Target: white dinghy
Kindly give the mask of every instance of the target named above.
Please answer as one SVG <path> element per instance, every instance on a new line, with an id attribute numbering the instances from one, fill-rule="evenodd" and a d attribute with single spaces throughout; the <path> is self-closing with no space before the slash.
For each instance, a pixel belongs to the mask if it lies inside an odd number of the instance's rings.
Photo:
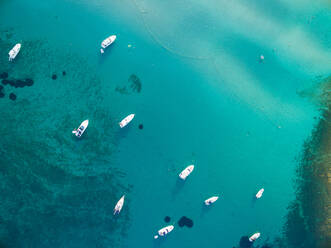
<path id="1" fill-rule="evenodd" d="M 158 231 L 158 235 L 156 235 L 155 234 L 154 239 L 156 239 L 160 236 L 165 236 L 169 233 L 174 229 L 174 226 L 172 225 L 168 225 L 170 226 L 167 226 L 163 228 Z"/>
<path id="2" fill-rule="evenodd" d="M 119 125 L 122 129 L 124 127 L 131 122 L 135 115 L 136 114 L 131 114 L 129 115 L 122 120 L 119 124 Z"/>
<path id="3" fill-rule="evenodd" d="M 21 48 L 21 44 L 19 43 L 15 45 L 9 52 L 9 61 L 12 61 L 18 54 Z"/>
<path id="4" fill-rule="evenodd" d="M 115 206 L 114 211 L 115 212 L 112 214 L 116 215 L 114 214 L 119 214 L 124 204 L 125 196 L 124 194 L 120 199 Z"/>
<path id="5" fill-rule="evenodd" d="M 256 197 L 258 199 L 262 197 L 264 190 L 264 188 L 261 189 L 257 192 Z"/>
<path id="6" fill-rule="evenodd" d="M 256 233 L 252 235 L 249 239 L 250 242 L 254 242 L 256 240 L 260 237 L 260 233 Z"/>
<path id="7" fill-rule="evenodd" d="M 88 126 L 89 122 L 90 121 L 86 120 L 82 122 L 77 130 L 75 129 L 71 132 L 74 134 L 78 137 L 81 137 L 82 135 L 85 131 Z"/>
<path id="8" fill-rule="evenodd" d="M 179 177 L 183 180 L 184 180 L 191 174 L 194 169 L 194 165 L 190 165 L 182 171 L 179 175 Z"/>
<path id="9" fill-rule="evenodd" d="M 101 45 L 102 49 L 101 47 L 100 51 L 102 55 L 104 53 L 104 49 L 105 49 L 113 43 L 116 39 L 116 35 L 112 35 L 110 36 L 104 40 L 102 41 Z"/>
<path id="10" fill-rule="evenodd" d="M 218 196 L 215 196 L 211 197 L 204 201 L 205 205 L 207 205 L 207 206 L 212 204 L 217 201 L 219 197 Z"/>

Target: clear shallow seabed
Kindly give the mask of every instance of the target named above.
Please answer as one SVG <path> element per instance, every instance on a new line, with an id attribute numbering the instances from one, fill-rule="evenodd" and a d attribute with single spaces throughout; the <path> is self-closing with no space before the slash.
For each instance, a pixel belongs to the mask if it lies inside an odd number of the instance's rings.
<path id="1" fill-rule="evenodd" d="M 6 71 L 11 79 L 33 78 L 34 86 L 21 88 L 4 87 L 5 97 L 0 99 L 1 114 L 0 141 L 0 181 L 1 193 L 0 216 L 0 246 L 8 247 L 200 247 L 208 243 L 209 247 L 237 247 L 240 237 L 259 231 L 263 234 L 256 246 L 282 238 L 290 204 L 296 199 L 296 171 L 303 144 L 310 136 L 321 114 L 319 107 L 299 92 L 313 88 L 330 75 L 331 67 L 330 55 L 331 25 L 330 4 L 326 1 L 270 1 L 263 3 L 259 1 L 167 1 L 137 0 L 109 1 L 1 0 L 0 5 L 0 72 Z M 153 234 L 166 224 L 163 219 L 167 215 L 171 217 L 176 229 L 163 241 L 153 241 Z M 90 119 L 90 126 L 81 141 L 73 138 L 70 131 L 85 119 Z M 117 42 L 100 57 L 99 43 L 110 34 L 117 34 Z M 197 166 L 183 186 L 178 183 L 177 174 L 191 162 Z M 22 51 L 12 64 L 7 61 L 7 52 L 17 42 L 22 42 Z M 119 217 L 113 217 L 112 210 L 116 202 L 125 193 L 127 199 Z M 126 129 L 120 130 L 117 122 L 130 113 L 136 113 L 134 121 Z M 215 194 L 221 195 L 219 201 L 207 212 L 202 205 L 203 200 Z M 175 222 L 184 215 L 195 221 L 192 228 L 180 228 Z M 261 186 L 266 189 L 262 200 L 253 203 L 253 196 Z M 134 83 L 131 75 L 137 75 L 141 85 Z M 8 96 L 12 92 L 17 95 L 16 101 L 11 101 Z M 261 54 L 265 56 L 264 62 L 258 61 Z M 138 130 L 139 123 L 145 127 Z"/>

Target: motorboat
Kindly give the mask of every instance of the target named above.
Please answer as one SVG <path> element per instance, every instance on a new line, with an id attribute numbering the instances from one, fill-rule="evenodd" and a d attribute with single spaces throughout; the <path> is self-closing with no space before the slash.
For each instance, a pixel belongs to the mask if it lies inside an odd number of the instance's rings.
<path id="1" fill-rule="evenodd" d="M 154 239 L 156 239 L 160 236 L 164 236 L 171 232 L 174 228 L 174 226 L 172 225 L 168 225 L 170 226 L 167 226 L 163 228 L 158 231 L 158 235 L 156 235 L 155 234 Z"/>
<path id="2" fill-rule="evenodd" d="M 218 200 L 219 197 L 218 196 L 214 196 L 212 197 L 211 197 L 207 199 L 204 201 L 205 205 L 208 205 L 206 206 L 210 205 Z"/>
<path id="3" fill-rule="evenodd" d="M 122 120 L 119 124 L 119 125 L 122 129 L 124 127 L 131 122 L 135 115 L 136 114 L 131 114 L 129 115 Z"/>
<path id="4" fill-rule="evenodd" d="M 112 35 L 110 36 L 104 40 L 102 41 L 101 46 L 102 48 L 100 50 L 102 55 L 104 53 L 104 49 L 105 49 L 113 43 L 116 39 L 116 35 Z"/>
<path id="5" fill-rule="evenodd" d="M 9 54 L 9 61 L 12 61 L 17 56 L 20 51 L 21 47 L 21 44 L 19 43 L 17 44 L 10 50 L 8 54 Z"/>
<path id="6" fill-rule="evenodd" d="M 260 233 L 259 232 L 254 234 L 249 238 L 250 243 L 251 242 L 254 242 L 256 240 L 260 237 Z"/>
<path id="7" fill-rule="evenodd" d="M 115 212 L 112 214 L 116 215 L 114 214 L 119 214 L 124 204 L 125 196 L 124 194 L 120 199 L 115 206 L 114 211 Z"/>
<path id="8" fill-rule="evenodd" d="M 256 197 L 258 199 L 262 197 L 264 190 L 264 188 L 261 189 L 257 192 Z"/>
<path id="9" fill-rule="evenodd" d="M 191 174 L 194 169 L 194 165 L 190 165 L 182 171 L 179 175 L 179 177 L 183 180 L 185 180 L 187 177 L 188 176 Z"/>
<path id="10" fill-rule="evenodd" d="M 78 137 L 81 137 L 82 135 L 85 131 L 88 126 L 89 122 L 90 121 L 86 120 L 82 122 L 78 128 L 79 129 L 75 129 L 71 132 L 74 134 Z"/>

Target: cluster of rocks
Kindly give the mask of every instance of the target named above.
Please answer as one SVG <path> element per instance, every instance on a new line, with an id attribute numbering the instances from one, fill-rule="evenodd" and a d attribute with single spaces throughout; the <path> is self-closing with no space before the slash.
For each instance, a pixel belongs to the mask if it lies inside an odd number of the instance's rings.
<path id="1" fill-rule="evenodd" d="M 128 83 L 126 84 L 127 85 L 122 87 L 118 86 L 114 90 L 122 94 L 139 93 L 141 92 L 142 88 L 142 84 L 140 79 L 135 74 L 131 74 L 129 78 L 128 79 Z"/>
<path id="2" fill-rule="evenodd" d="M 4 85 L 9 85 L 15 88 L 20 88 L 33 86 L 34 82 L 33 80 L 29 78 L 23 79 L 9 79 L 8 76 L 9 76 L 7 72 L 2 72 L 1 74 L 0 72 L 0 77 L 2 85 L 0 85 L 0 98 L 2 98 L 5 96 L 4 89 Z M 8 98 L 14 101 L 15 101 L 17 97 L 14 93 L 10 93 Z"/>
<path id="3" fill-rule="evenodd" d="M 57 78 L 57 74 L 53 73 L 55 74 L 52 74 L 51 78 L 54 80 L 58 79 Z M 62 71 L 62 75 L 65 76 L 66 75 L 66 71 Z"/>
<path id="4" fill-rule="evenodd" d="M 0 87 L 0 98 L 3 98 L 5 95 L 3 91 L 4 88 L 1 84 Z"/>
<path id="5" fill-rule="evenodd" d="M 179 227 L 183 227 L 185 226 L 189 228 L 193 227 L 193 220 L 192 220 L 185 216 L 183 216 L 183 218 L 182 216 L 178 222 Z M 165 216 L 164 221 L 167 223 L 169 223 L 171 220 L 172 219 L 168 216 Z"/>
<path id="6" fill-rule="evenodd" d="M 10 85 L 16 88 L 22 88 L 26 86 L 29 87 L 33 85 L 34 81 L 31 79 L 28 78 L 23 80 L 21 79 L 3 79 L 2 82 L 3 85 Z"/>
<path id="7" fill-rule="evenodd" d="M 129 77 L 128 82 L 131 83 L 130 86 L 133 92 L 134 91 L 140 93 L 140 92 L 142 88 L 142 84 L 139 78 L 134 74 L 133 74 Z"/>

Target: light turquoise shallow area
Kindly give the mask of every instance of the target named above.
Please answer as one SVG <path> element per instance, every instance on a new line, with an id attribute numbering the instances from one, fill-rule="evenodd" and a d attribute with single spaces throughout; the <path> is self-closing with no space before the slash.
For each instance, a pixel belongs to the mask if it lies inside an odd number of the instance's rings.
<path id="1" fill-rule="evenodd" d="M 232 247 L 237 245 L 241 237 L 258 231 L 262 234 L 258 244 L 281 236 L 288 205 L 294 199 L 296 159 L 300 154 L 303 142 L 308 138 L 319 114 L 317 107 L 297 93 L 315 85 L 330 74 L 331 11 L 327 1 L 266 1 L 187 1 L 125 0 L 121 1 L 73 0 L 1 0 L 0 5 L 0 72 L 7 71 L 10 78 L 34 78 L 34 86 L 16 89 L 5 85 L 5 98 L 0 99 L 1 114 L 0 141 L 0 188 L 2 196 L 0 208 L 0 246 L 7 247 L 156 247 Z M 163 219 L 167 215 L 171 217 L 176 229 L 163 241 L 155 242 L 152 237 L 158 229 L 166 225 Z M 71 130 L 85 119 L 90 119 L 90 124 L 82 139 L 78 140 L 71 136 Z M 102 57 L 99 53 L 100 41 L 112 34 L 117 34 L 117 40 Z M 197 166 L 184 185 L 178 184 L 178 173 L 192 162 Z M 7 61 L 8 50 L 17 42 L 22 42 L 22 51 L 12 64 Z M 125 205 L 118 219 L 112 216 L 112 209 L 122 194 L 126 194 Z M 116 123 L 131 112 L 136 114 L 134 121 L 121 131 Z M 220 195 L 219 201 L 209 210 L 203 209 L 202 201 L 214 194 Z M 193 228 L 180 228 L 176 222 L 184 214 L 195 222 Z M 141 80 L 142 88 L 140 93 L 130 88 L 129 78 L 133 73 Z M 254 203 L 253 196 L 262 187 L 266 188 L 263 198 Z M 14 102 L 7 97 L 12 91 L 18 96 Z M 57 80 L 50 79 L 53 73 L 57 73 Z M 261 54 L 265 57 L 264 63 L 258 60 Z M 125 87 L 127 92 L 115 90 Z M 144 130 L 137 129 L 142 122 Z"/>

